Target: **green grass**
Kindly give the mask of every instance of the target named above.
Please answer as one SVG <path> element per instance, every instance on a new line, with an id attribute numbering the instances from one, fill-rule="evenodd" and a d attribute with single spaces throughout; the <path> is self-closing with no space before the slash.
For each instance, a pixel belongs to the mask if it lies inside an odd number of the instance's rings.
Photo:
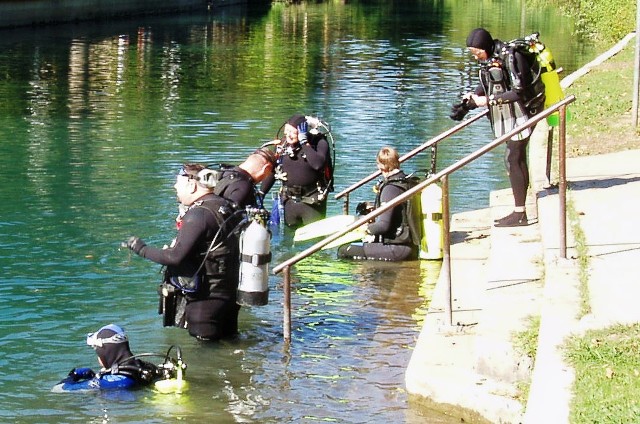
<path id="1" fill-rule="evenodd" d="M 637 147 L 638 143 L 637 138 L 638 133 L 632 124 L 632 116 L 634 45 L 633 40 L 619 53 L 577 80 L 574 84 L 567 89 L 565 94 L 575 96 L 577 100 L 568 107 L 572 115 L 567 127 L 567 156 L 576 156 L 608 153 Z"/>
<path id="2" fill-rule="evenodd" d="M 537 315 L 530 317 L 525 330 L 514 334 L 513 343 L 516 351 L 532 359 L 532 364 L 535 359 L 538 342 L 541 316 Z M 528 398 L 531 382 L 529 379 L 528 381 L 519 383 L 517 387 L 519 392 L 517 400 L 524 404 Z"/>
<path id="3" fill-rule="evenodd" d="M 570 420 L 571 424 L 596 423 L 640 423 L 640 323 L 628 326 L 620 325 L 606 329 L 590 331 L 581 337 L 573 337 L 567 344 L 566 357 L 575 370 L 574 397 L 570 410 Z"/>
<path id="4" fill-rule="evenodd" d="M 589 300 L 589 291 L 588 287 L 589 269 L 590 258 L 586 241 L 586 237 L 582 229 L 579 224 L 579 216 L 571 199 L 569 191 L 567 203 L 567 213 L 572 233 L 576 244 L 576 248 L 578 267 L 578 274 L 581 300 L 580 315 L 578 319 L 586 315 L 591 312 Z"/>

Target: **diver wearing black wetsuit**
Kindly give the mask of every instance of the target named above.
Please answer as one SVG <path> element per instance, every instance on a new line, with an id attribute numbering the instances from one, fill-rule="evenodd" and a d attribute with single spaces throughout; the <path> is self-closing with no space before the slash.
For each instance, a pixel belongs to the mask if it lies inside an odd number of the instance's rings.
<path id="1" fill-rule="evenodd" d="M 378 216 L 374 222 L 368 225 L 366 232 L 373 237 L 373 241 L 368 241 L 341 246 L 338 250 L 338 256 L 342 258 L 351 259 L 398 261 L 417 259 L 418 248 L 412 242 L 407 220 L 411 218 L 406 216 L 406 202 L 400 204 Z M 377 188 L 377 194 L 374 206 L 378 208 L 381 204 L 391 201 L 406 191 L 408 187 L 405 182 L 407 176 L 398 168 L 399 164 L 397 152 L 393 148 L 383 147 L 378 155 L 379 166 L 388 166 L 390 170 L 386 175 L 383 170 L 383 179 Z"/>
<path id="2" fill-rule="evenodd" d="M 330 149 L 328 141 L 322 134 L 309 134 L 305 115 L 293 115 L 286 123 L 284 129 L 285 136 L 276 168 L 276 172 L 265 179 L 261 188 L 264 193 L 269 191 L 277 179 L 282 180 L 282 188 L 280 193 L 284 208 L 285 222 L 287 226 L 294 227 L 311 223 L 325 217 L 327 204 L 327 164 L 330 159 Z"/>
<path id="3" fill-rule="evenodd" d="M 185 277 L 190 283 L 182 288 L 187 301 L 185 312 L 186 327 L 192 336 L 205 340 L 214 340 L 237 335 L 239 307 L 236 303 L 236 293 L 239 281 L 239 264 L 238 239 L 233 231 L 241 218 L 241 214 L 233 213 L 233 206 L 225 199 L 212 193 L 206 188 L 197 183 L 198 173 L 204 168 L 200 165 L 186 165 L 178 176 L 175 187 L 180 201 L 189 207 L 182 219 L 181 225 L 174 242 L 170 247 L 161 249 L 150 247 L 137 237 L 131 237 L 126 245 L 140 256 L 166 266 L 170 278 Z"/>
<path id="4" fill-rule="evenodd" d="M 484 63 L 480 71 L 480 83 L 474 93 L 465 94 L 463 104 L 453 106 L 461 106 L 467 110 L 480 106 L 489 106 L 489 118 L 496 137 L 500 137 L 523 123 L 532 116 L 541 111 L 544 103 L 544 88 L 540 79 L 532 70 L 538 66 L 535 57 L 507 47 L 502 41 L 493 39 L 489 32 L 482 28 L 477 28 L 470 32 L 466 42 L 467 46 L 476 59 Z M 513 192 L 515 208 L 512 213 L 496 221 L 496 227 L 506 227 L 528 225 L 525 205 L 529 181 L 529 173 L 527 161 L 527 146 L 533 127 L 521 132 L 506 142 L 505 164 Z M 464 112 L 458 109 L 450 116 L 454 119 L 464 117 Z"/>

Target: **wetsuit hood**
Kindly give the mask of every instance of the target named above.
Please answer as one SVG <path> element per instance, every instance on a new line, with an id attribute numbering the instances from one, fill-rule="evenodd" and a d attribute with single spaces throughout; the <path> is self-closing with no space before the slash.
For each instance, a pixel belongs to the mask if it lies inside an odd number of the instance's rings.
<path id="1" fill-rule="evenodd" d="M 127 362 L 133 355 L 130 349 L 128 339 L 123 329 L 116 325 L 111 324 L 101 328 L 98 332 L 89 335 L 86 342 L 95 349 L 97 354 L 105 368 L 111 368 L 114 364 L 122 365 Z"/>
<path id="2" fill-rule="evenodd" d="M 292 116 L 287 120 L 287 124 L 297 128 L 302 122 L 306 120 L 305 116 L 301 114 L 296 114 Z"/>
<path id="3" fill-rule="evenodd" d="M 488 56 L 491 56 L 494 52 L 494 40 L 490 33 L 486 29 L 482 28 L 477 28 L 472 30 L 468 36 L 466 42 L 467 47 L 471 47 L 481 49 L 487 52 Z"/>

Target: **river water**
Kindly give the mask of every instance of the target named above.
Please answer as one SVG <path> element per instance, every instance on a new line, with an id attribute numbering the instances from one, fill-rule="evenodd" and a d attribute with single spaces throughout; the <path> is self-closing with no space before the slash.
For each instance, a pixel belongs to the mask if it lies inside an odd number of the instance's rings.
<path id="1" fill-rule="evenodd" d="M 282 276 L 271 276 L 269 306 L 242 309 L 239 340 L 203 345 L 176 328 L 163 328 L 156 307 L 160 267 L 119 249 L 119 243 L 133 234 L 158 247 L 173 238 L 176 206 L 173 184 L 175 173 L 183 161 L 238 163 L 262 142 L 273 138 L 284 119 L 296 112 L 319 115 L 331 124 L 336 142 L 336 188 L 337 192 L 372 171 L 376 150 L 388 144 L 404 153 L 455 124 L 448 117 L 450 105 L 476 82 L 476 67 L 463 45 L 469 30 L 484 25 L 497 37 L 508 38 L 538 30 L 567 72 L 590 60 L 589 46 L 571 35 L 572 23 L 553 10 L 529 10 L 516 1 L 333 1 L 287 6 L 222 9 L 211 13 L 0 31 L 0 317 L 0 421 L 28 423 L 310 422 L 422 422 L 437 423 L 458 422 L 410 403 L 404 388 L 404 374 L 439 271 L 439 262 L 357 263 L 336 260 L 334 251 L 323 251 L 293 268 L 293 342 L 287 350 L 282 341 Z M 93 351 L 85 345 L 85 335 L 112 321 L 126 327 L 134 353 L 164 353 L 172 344 L 182 347 L 191 389 L 181 396 L 156 394 L 147 389 L 126 394 L 53 394 L 48 390 L 74 366 L 98 367 Z M 476 161 L 450 178 L 453 212 L 486 207 L 490 190 L 507 187 L 500 150 Z M 440 169 L 491 140 L 486 120 L 444 142 L 437 152 Z M 305 247 L 293 244 L 291 231 L 273 230 L 274 266 Z M 409 170 L 428 167 L 430 156 L 423 153 L 402 168 Z M 369 186 L 354 193 L 351 204 L 374 197 Z M 330 214 L 341 213 L 342 202 L 330 201 Z"/>

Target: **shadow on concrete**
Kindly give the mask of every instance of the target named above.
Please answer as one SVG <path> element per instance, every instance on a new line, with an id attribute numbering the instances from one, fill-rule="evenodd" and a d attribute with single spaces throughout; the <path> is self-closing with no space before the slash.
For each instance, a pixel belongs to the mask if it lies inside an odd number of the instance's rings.
<path id="1" fill-rule="evenodd" d="M 480 240 L 488 237 L 489 235 L 480 231 L 488 231 L 491 227 L 481 227 L 471 231 L 450 231 L 450 240 L 451 244 L 455 244 L 469 241 L 474 240 Z"/>
<path id="2" fill-rule="evenodd" d="M 596 179 L 594 178 L 586 180 L 571 181 L 569 184 L 570 189 L 575 191 L 579 190 L 592 189 L 602 189 L 640 181 L 640 177 L 634 176 L 636 177 L 624 178 L 618 177 L 614 178 Z"/>
<path id="3" fill-rule="evenodd" d="M 593 178 L 591 179 L 572 181 L 568 181 L 568 188 L 574 191 L 578 191 L 590 189 L 604 189 L 640 181 L 640 177 L 635 176 L 628 178 L 622 178 L 618 177 L 614 178 L 606 178 L 604 175 L 602 179 Z M 549 196 L 558 194 L 558 185 L 554 184 L 553 186 L 547 187 L 541 190 L 537 194 L 538 198 L 543 198 Z"/>
<path id="4" fill-rule="evenodd" d="M 590 254 L 589 257 L 604 257 L 608 255 L 616 254 L 634 251 L 636 250 L 640 250 L 640 243 L 613 243 L 611 244 L 588 244 L 587 247 L 591 248 L 598 247 L 602 247 L 613 246 L 622 247 L 618 250 L 608 251 L 600 253 L 594 254 Z M 627 248 L 621 248 L 626 246 L 630 246 Z"/>

